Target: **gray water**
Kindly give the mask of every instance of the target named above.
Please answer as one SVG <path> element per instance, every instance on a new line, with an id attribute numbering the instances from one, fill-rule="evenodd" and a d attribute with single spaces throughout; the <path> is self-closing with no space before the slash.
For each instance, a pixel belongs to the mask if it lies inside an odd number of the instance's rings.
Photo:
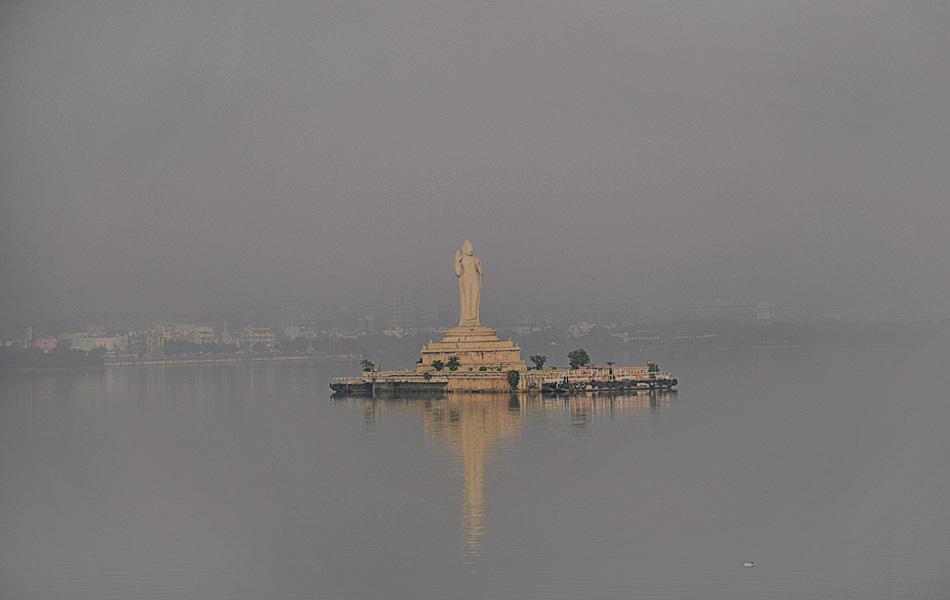
<path id="1" fill-rule="evenodd" d="M 454 396 L 432 401 L 330 400 L 329 377 L 356 372 L 356 363 L 298 362 L 0 373 L 0 598 L 950 598 L 950 348 L 931 348 L 831 349 L 789 348 L 660 352 L 661 365 L 681 380 L 679 394 L 565 399 Z M 635 355 L 615 358 L 621 364 L 644 362 Z"/>

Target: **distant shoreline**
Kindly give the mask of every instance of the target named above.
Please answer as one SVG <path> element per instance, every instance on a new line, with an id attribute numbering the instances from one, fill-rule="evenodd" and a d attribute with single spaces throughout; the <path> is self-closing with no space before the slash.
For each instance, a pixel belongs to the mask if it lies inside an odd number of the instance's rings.
<path id="1" fill-rule="evenodd" d="M 164 357 L 108 359 L 104 359 L 102 364 L 94 364 L 25 366 L 21 365 L 0 366 L 0 372 L 31 371 L 99 370 L 105 367 L 164 366 L 206 364 L 229 364 L 251 362 L 292 361 L 315 360 L 320 361 L 358 359 L 359 355 L 311 355 L 246 356 L 196 357 Z"/>
<path id="2" fill-rule="evenodd" d="M 326 355 L 307 354 L 303 355 L 256 355 L 208 357 L 183 356 L 179 357 L 172 356 L 160 357 L 127 358 L 105 359 L 102 365 L 107 367 L 198 364 L 231 363 L 266 361 L 278 361 L 287 360 L 291 361 L 312 360 L 334 360 L 355 359 L 359 356 L 346 354 L 336 355 Z"/>

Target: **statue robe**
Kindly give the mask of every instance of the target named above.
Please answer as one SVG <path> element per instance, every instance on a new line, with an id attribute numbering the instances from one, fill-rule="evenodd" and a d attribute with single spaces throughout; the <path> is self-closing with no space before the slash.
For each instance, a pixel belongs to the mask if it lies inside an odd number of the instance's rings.
<path id="1" fill-rule="evenodd" d="M 459 326 L 479 326 L 480 291 L 483 272 L 480 260 L 474 256 L 460 253 L 460 258 L 456 261 L 455 270 L 459 282 L 460 302 L 460 317 Z"/>

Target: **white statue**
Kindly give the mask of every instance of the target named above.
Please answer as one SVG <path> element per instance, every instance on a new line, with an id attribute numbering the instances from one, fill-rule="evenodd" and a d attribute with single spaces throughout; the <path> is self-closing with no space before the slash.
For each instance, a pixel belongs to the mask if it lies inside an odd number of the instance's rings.
<path id="1" fill-rule="evenodd" d="M 455 256 L 454 270 L 459 282 L 461 312 L 459 326 L 480 326 L 479 318 L 480 292 L 483 270 L 480 260 L 473 256 L 474 248 L 471 242 L 466 240 L 462 247 L 462 251 L 456 251 Z"/>

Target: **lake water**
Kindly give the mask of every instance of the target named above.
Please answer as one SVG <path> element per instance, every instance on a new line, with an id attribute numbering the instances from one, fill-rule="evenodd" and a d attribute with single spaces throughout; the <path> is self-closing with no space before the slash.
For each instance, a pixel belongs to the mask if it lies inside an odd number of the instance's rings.
<path id="1" fill-rule="evenodd" d="M 330 400 L 329 378 L 357 371 L 356 362 L 298 362 L 0 373 L 0 598 L 361 598 L 950 598 L 950 348 L 929 348 L 824 349 L 800 348 L 683 351 L 661 350 L 652 355 L 681 381 L 677 395 L 566 398 L 453 396 L 433 401 Z M 616 356 L 618 364 L 644 364 L 643 356 Z"/>

